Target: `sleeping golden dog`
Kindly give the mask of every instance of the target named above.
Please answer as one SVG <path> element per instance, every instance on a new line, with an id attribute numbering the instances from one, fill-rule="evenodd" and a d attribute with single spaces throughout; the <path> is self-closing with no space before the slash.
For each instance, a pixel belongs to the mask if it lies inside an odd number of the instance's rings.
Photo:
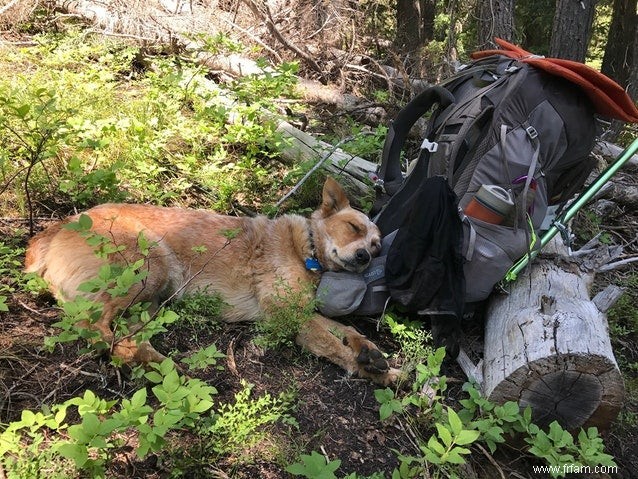
<path id="1" fill-rule="evenodd" d="M 285 284 L 288 291 L 300 292 L 309 302 L 313 300 L 314 290 L 320 274 L 305 265 L 318 263 L 323 270 L 362 272 L 380 249 L 379 229 L 362 213 L 351 208 L 344 191 L 335 180 L 328 178 L 323 187 L 322 204 L 308 219 L 295 215 L 287 215 L 274 219 L 264 217 L 244 218 L 219 215 L 208 211 L 126 204 L 105 204 L 86 211 L 92 222 L 91 231 L 109 239 L 120 251 L 110 254 L 108 261 L 124 265 L 133 263 L 144 257 L 139 253 L 138 240 L 140 232 L 154 246 L 144 259 L 145 278 L 131 287 L 124 296 L 114 296 L 102 290 L 94 293 L 78 293 L 78 285 L 96 277 L 107 260 L 98 257 L 82 235 L 64 225 L 78 220 L 79 215 L 51 226 L 31 239 L 26 256 L 26 271 L 37 273 L 47 281 L 52 292 L 60 301 L 69 301 L 80 295 L 104 304 L 100 318 L 91 325 L 110 346 L 112 354 L 127 362 L 161 361 L 164 357 L 146 341 L 137 342 L 130 338 L 115 339 L 111 322 L 134 303 L 149 302 L 153 312 L 167 299 L 198 291 L 213 292 L 220 295 L 226 305 L 222 319 L 229 322 L 263 320 L 273 308 L 278 308 L 280 285 Z M 351 373 L 385 385 L 396 379 L 399 371 L 391 368 L 377 347 L 354 329 L 315 313 L 298 331 L 296 342 L 315 355 L 326 358 Z"/>

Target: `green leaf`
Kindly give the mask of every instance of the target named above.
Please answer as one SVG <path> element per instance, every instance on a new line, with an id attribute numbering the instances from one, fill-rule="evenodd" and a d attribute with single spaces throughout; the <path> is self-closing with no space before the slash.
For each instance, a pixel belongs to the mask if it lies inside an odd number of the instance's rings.
<path id="1" fill-rule="evenodd" d="M 445 448 L 438 441 L 435 436 L 431 436 L 429 440 L 428 441 L 427 445 L 429 449 L 439 454 L 439 455 L 443 455 L 445 452 Z"/>
<path id="2" fill-rule="evenodd" d="M 81 444 L 64 443 L 56 447 L 56 451 L 62 456 L 68 459 L 73 460 L 75 464 L 78 468 L 82 468 L 86 463 L 88 459 L 88 452 L 87 447 Z"/>
<path id="3" fill-rule="evenodd" d="M 509 401 L 502 405 L 505 415 L 514 418 L 518 416 L 520 412 L 520 409 L 519 404 L 513 401 Z"/>
<path id="4" fill-rule="evenodd" d="M 100 422 L 97 416 L 93 413 L 88 413 L 84 415 L 82 423 L 82 427 L 85 433 L 90 436 L 95 436 L 99 432 Z"/>
<path id="5" fill-rule="evenodd" d="M 425 448 L 423 452 L 424 452 L 424 456 L 427 461 L 433 464 L 437 464 L 437 465 L 442 463 L 441 457 L 430 450 L 426 448 Z"/>
<path id="6" fill-rule="evenodd" d="M 31 410 L 23 410 L 21 414 L 21 423 L 25 426 L 31 426 L 35 424 L 36 416 Z"/>
<path id="7" fill-rule="evenodd" d="M 92 436 L 87 433 L 81 424 L 77 424 L 69 427 L 67 431 L 70 437 L 79 443 L 86 444 L 90 441 Z"/>
<path id="8" fill-rule="evenodd" d="M 314 450 L 310 455 L 301 455 L 300 459 L 302 463 L 297 463 L 287 466 L 285 471 L 297 476 L 303 476 L 310 479 L 337 479 L 334 473 L 340 466 L 342 461 L 338 460 L 327 462 L 326 458 Z"/>
<path id="9" fill-rule="evenodd" d="M 393 399 L 394 399 L 395 395 L 394 391 L 389 388 L 385 388 L 387 389 L 376 389 L 374 392 L 375 399 L 380 403 L 383 404 Z"/>
<path id="10" fill-rule="evenodd" d="M 93 220 L 89 216 L 85 214 L 81 214 L 78 220 L 78 224 L 81 229 L 86 231 L 90 230 L 93 224 Z"/>
<path id="11" fill-rule="evenodd" d="M 145 388 L 142 388 L 134 393 L 130 400 L 131 406 L 134 409 L 138 409 L 145 405 L 147 400 L 147 392 Z M 153 374 L 152 373 L 147 374 Z"/>
<path id="12" fill-rule="evenodd" d="M 523 418 L 526 424 L 527 422 L 527 424 L 531 423 L 532 417 L 532 410 L 530 406 L 528 406 L 524 409 L 523 414 Z"/>
<path id="13" fill-rule="evenodd" d="M 452 444 L 452 435 L 448 429 L 444 426 L 438 423 L 434 426 L 436 426 L 438 433 L 439 438 L 442 440 L 444 445 L 449 448 Z"/>
<path id="14" fill-rule="evenodd" d="M 446 462 L 459 465 L 465 463 L 465 459 L 460 455 L 460 451 L 459 450 L 463 448 L 453 448 L 452 450 L 448 452 L 446 456 L 442 459 Z"/>
<path id="15" fill-rule="evenodd" d="M 455 442 L 459 445 L 466 445 L 471 444 L 477 440 L 480 436 L 480 432 L 475 430 L 461 430 L 456 437 Z"/>
<path id="16" fill-rule="evenodd" d="M 31 105 L 27 104 L 26 104 L 19 107 L 16 107 L 16 113 L 19 118 L 24 119 L 27 115 L 31 109 Z"/>
<path id="17" fill-rule="evenodd" d="M 207 400 L 201 400 L 190 409 L 191 412 L 201 413 L 206 411 L 213 407 L 213 401 Z"/>
<path id="18" fill-rule="evenodd" d="M 163 376 L 159 373 L 155 371 L 151 371 L 144 374 L 144 377 L 150 381 L 151 382 L 157 384 L 161 383 L 163 380 Z"/>
<path id="19" fill-rule="evenodd" d="M 462 422 L 456 412 L 449 407 L 447 411 L 448 415 L 448 419 L 453 435 L 458 435 L 461 431 L 463 427 Z"/>

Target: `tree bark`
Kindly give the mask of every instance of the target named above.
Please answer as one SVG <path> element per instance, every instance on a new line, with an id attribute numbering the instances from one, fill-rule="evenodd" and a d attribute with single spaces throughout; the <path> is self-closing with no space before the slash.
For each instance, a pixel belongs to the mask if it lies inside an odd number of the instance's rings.
<path id="1" fill-rule="evenodd" d="M 632 61 L 628 78 L 628 82 L 627 91 L 629 95 L 635 102 L 638 101 L 638 26 L 635 26 L 634 31 Z"/>
<path id="2" fill-rule="evenodd" d="M 397 0 L 396 13 L 396 23 L 397 27 L 396 34 L 396 44 L 398 48 L 407 53 L 414 51 L 421 45 L 421 37 L 420 32 L 421 28 L 421 15 L 418 0 Z"/>
<path id="3" fill-rule="evenodd" d="M 580 62 L 584 62 L 588 48 L 597 0 L 558 0 L 552 29 L 552 33 L 549 52 L 550 57 L 562 58 Z"/>
<path id="4" fill-rule="evenodd" d="M 434 38 L 435 30 L 434 25 L 435 27 L 436 8 L 437 4 L 436 0 L 420 0 L 421 5 L 422 25 L 422 33 L 421 37 L 423 44 L 435 39 Z"/>
<path id="5" fill-rule="evenodd" d="M 563 263 L 556 257 L 536 260 L 528 276 L 522 277 L 512 284 L 507 295 L 494 296 L 488 305 L 482 374 L 484 379 L 482 386 L 484 394 L 495 402 L 518 401 L 521 407 L 531 406 L 535 423 L 544 427 L 556 419 L 566 429 L 573 430 L 594 425 L 605 430 L 615 418 L 622 405 L 624 390 L 622 377 L 613 354 L 605 315 L 588 296 L 593 279 L 593 272 L 584 273 L 572 264 Z"/>
<path id="6" fill-rule="evenodd" d="M 498 37 L 508 41 L 513 41 L 514 23 L 514 0 L 481 0 L 477 5 L 477 17 L 478 23 L 477 36 L 477 48 L 484 49 L 495 48 L 494 37 Z"/>
<path id="7" fill-rule="evenodd" d="M 636 4 L 636 0 L 614 0 L 613 5 L 613 13 L 601 68 L 601 72 L 613 79 L 621 86 L 626 86 L 628 82 L 630 72 L 633 62 L 633 57 L 634 41 L 637 21 Z"/>
<path id="8" fill-rule="evenodd" d="M 282 151 L 281 156 L 284 161 L 290 164 L 296 164 L 309 161 L 319 162 L 324 160 L 326 169 L 337 176 L 347 184 L 347 188 L 353 192 L 355 196 L 361 197 L 369 194 L 371 190 L 371 177 L 376 174 L 377 165 L 364 159 L 348 153 L 328 143 L 318 140 L 311 135 L 296 128 L 286 122 L 280 121 L 277 129 L 289 142 L 287 147 Z"/>
<path id="9" fill-rule="evenodd" d="M 436 13 L 436 0 L 397 0 L 396 11 L 396 22 L 397 30 L 395 43 L 403 52 L 408 53 L 415 51 L 426 43 L 434 38 L 434 24 Z"/>
<path id="10" fill-rule="evenodd" d="M 601 68 L 601 72 L 613 79 L 621 86 L 627 86 L 630 96 L 635 99 L 635 86 L 630 83 L 631 70 L 636 68 L 634 57 L 635 46 L 634 41 L 638 30 L 637 26 L 638 16 L 636 12 L 636 0 L 614 0 L 612 17 L 605 51 Z M 622 131 L 624 123 L 615 119 L 604 134 L 604 138 L 611 141 L 615 141 Z M 633 95 L 628 89 L 634 89 Z"/>

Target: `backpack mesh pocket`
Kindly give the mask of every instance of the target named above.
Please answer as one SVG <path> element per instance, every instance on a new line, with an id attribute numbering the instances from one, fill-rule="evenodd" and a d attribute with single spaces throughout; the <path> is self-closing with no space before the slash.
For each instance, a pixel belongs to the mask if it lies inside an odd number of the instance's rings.
<path id="1" fill-rule="evenodd" d="M 522 228 L 515 229 L 510 227 L 488 223 L 474 218 L 465 217 L 463 222 L 464 252 L 466 261 L 463 268 L 466 281 L 466 302 L 472 302 L 481 301 L 487 298 L 493 289 L 495 284 L 500 281 L 515 262 L 527 252 L 531 233 Z"/>

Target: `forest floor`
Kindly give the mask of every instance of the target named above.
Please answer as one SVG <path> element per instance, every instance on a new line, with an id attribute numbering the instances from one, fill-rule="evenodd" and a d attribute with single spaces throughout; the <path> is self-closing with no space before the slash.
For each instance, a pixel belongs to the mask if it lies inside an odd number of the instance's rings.
<path id="1" fill-rule="evenodd" d="M 174 352 L 177 359 L 213 343 L 228 356 L 220 369 L 209 368 L 194 375 L 218 389 L 216 400 L 220 404 L 231 402 L 246 382 L 254 385 L 254 394 L 267 392 L 274 396 L 294 388 L 296 397 L 295 417 L 299 427 L 278 425 L 269 430 L 265 446 L 263 441 L 254 447 L 261 448 L 222 458 L 213 466 L 197 467 L 198 459 L 190 454 L 196 451 L 197 435 L 174 435 L 171 442 L 173 460 L 152 454 L 142 461 L 135 456 L 132 444 L 108 466 L 108 478 L 168 478 L 177 457 L 193 471 L 183 477 L 279 478 L 289 476 L 283 470 L 277 450 L 320 451 L 331 460 L 339 458 L 343 473 L 357 472 L 359 478 L 382 472 L 387 478 L 398 465 L 397 454 L 413 454 L 415 446 L 407 430 L 400 421 L 380 423 L 379 406 L 373 394 L 377 386 L 367 381 L 347 377 L 341 369 L 323 360 L 304 353 L 296 348 L 264 351 L 252 342 L 254 331 L 248 324 L 212 323 L 207 324 L 181 324 L 158 337 L 155 343 L 160 352 Z M 0 424 L 18 420 L 23 409 L 37 410 L 46 405 L 62 402 L 89 389 L 104 399 L 119 399 L 128 397 L 142 385 L 141 380 L 130 378 L 126 369 L 114 368 L 107 359 L 79 354 L 80 343 L 57 346 L 51 354 L 42 348 L 44 338 L 56 332 L 52 326 L 59 318 L 60 312 L 53 299 L 46 295 L 35 298 L 26 294 L 15 294 L 9 302 L 11 313 L 0 313 L 0 387 Z M 606 435 L 607 452 L 613 455 L 619 467 L 616 475 L 571 475 L 567 477 L 615 477 L 626 479 L 638 477 L 638 400 L 637 396 L 638 372 L 634 365 L 638 363 L 637 332 L 632 331 L 614 340 L 629 393 L 621 414 Z M 530 478 L 549 477 L 533 471 L 533 466 L 540 464 L 511 445 L 499 448 L 494 457 L 485 451 L 472 455 L 464 471 L 464 478 Z M 452 366 L 444 370 L 450 384 L 446 402 L 452 405 L 462 396 L 461 385 L 467 380 L 459 368 Z M 374 322 L 360 322 L 357 326 L 390 354 L 396 351 L 397 345 L 389 336 L 378 332 Z M 13 221 L 3 221 L 0 225 L 0 234 L 14 237 L 20 225 Z M 473 335 L 481 326 L 474 324 L 466 327 Z M 624 216 L 623 221 L 636 221 L 636 213 Z"/>

